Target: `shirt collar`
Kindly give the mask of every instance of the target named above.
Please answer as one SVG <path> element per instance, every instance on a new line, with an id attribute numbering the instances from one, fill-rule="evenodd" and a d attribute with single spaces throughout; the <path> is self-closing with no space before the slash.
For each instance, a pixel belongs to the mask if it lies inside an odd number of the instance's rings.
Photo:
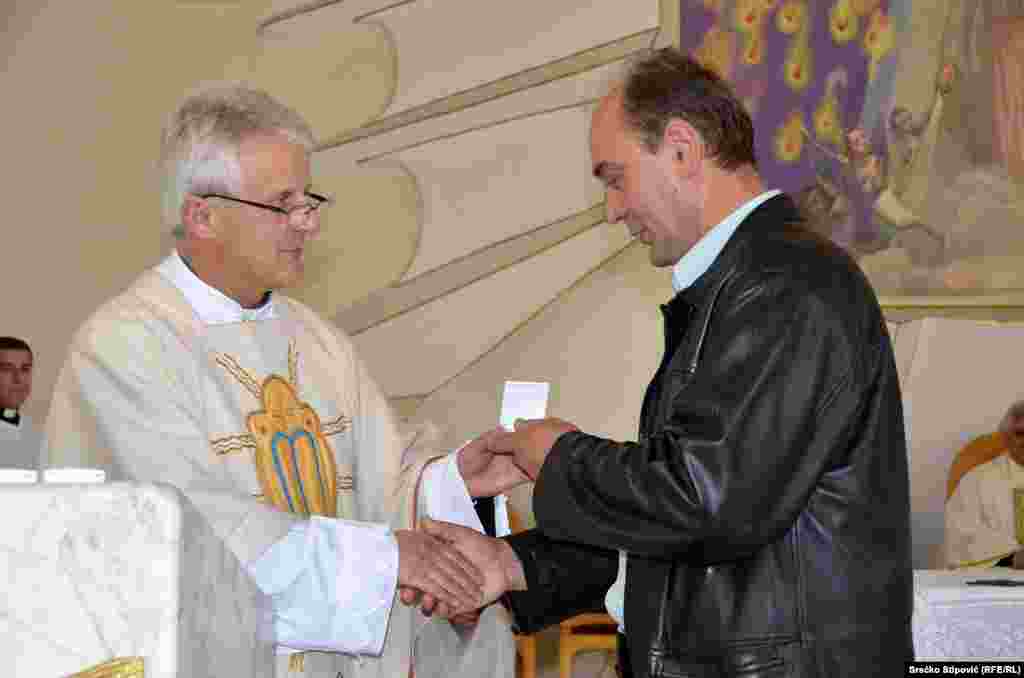
<path id="1" fill-rule="evenodd" d="M 782 192 L 776 189 L 764 192 L 743 204 L 731 213 L 703 236 L 673 267 L 672 281 L 673 289 L 677 293 L 691 286 L 713 264 L 732 235 L 745 218 L 761 204 Z"/>
<path id="2" fill-rule="evenodd" d="M 266 301 L 259 307 L 251 309 L 244 308 L 237 302 L 202 280 L 191 270 L 176 250 L 157 266 L 157 271 L 175 285 L 182 293 L 199 318 L 204 324 L 211 325 L 233 323 L 247 321 L 260 321 L 275 318 L 276 312 L 272 293 L 268 294 Z"/>

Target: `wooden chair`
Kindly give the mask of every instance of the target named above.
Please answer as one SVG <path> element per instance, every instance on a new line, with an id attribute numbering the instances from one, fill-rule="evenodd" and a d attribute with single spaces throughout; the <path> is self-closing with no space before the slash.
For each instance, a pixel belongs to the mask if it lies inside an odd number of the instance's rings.
<path id="1" fill-rule="evenodd" d="M 537 656 L 536 637 L 532 635 L 525 635 L 515 634 L 515 638 L 517 653 L 517 667 L 516 671 L 518 678 L 536 678 Z M 508 505 L 509 530 L 514 533 L 521 531 L 525 528 L 520 516 Z"/>
<path id="2" fill-rule="evenodd" d="M 560 678 L 571 678 L 574 655 L 582 651 L 601 650 L 617 652 L 617 624 L 611 616 L 605 613 L 583 613 L 563 621 L 559 624 L 559 666 Z"/>
<path id="3" fill-rule="evenodd" d="M 1007 447 L 1002 433 L 996 432 L 980 436 L 972 440 L 959 451 L 952 462 L 948 476 L 946 497 L 947 501 L 953 494 L 962 477 L 969 471 L 980 464 L 988 462 L 1006 451 Z"/>
<path id="4" fill-rule="evenodd" d="M 586 613 L 575 616 L 560 623 L 559 628 L 559 662 L 560 678 L 571 678 L 573 660 L 578 651 L 605 650 L 615 652 L 617 648 L 617 624 L 613 618 L 603 613 Z M 522 678 L 536 678 L 537 653 L 535 635 L 515 635 L 518 656 L 517 667 L 517 677 Z M 510 531 L 514 533 L 522 531 L 525 527 L 519 515 L 509 506 L 508 511 Z"/>

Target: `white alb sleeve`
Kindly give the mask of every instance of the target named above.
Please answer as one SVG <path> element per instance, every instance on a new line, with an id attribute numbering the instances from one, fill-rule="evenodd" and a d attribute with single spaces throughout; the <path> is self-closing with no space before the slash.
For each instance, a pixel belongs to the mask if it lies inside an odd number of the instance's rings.
<path id="1" fill-rule="evenodd" d="M 443 459 L 428 465 L 423 473 L 421 489 L 423 506 L 427 516 L 433 519 L 455 523 L 484 533 L 483 526 L 477 514 L 465 483 L 458 469 L 458 449 Z"/>
<path id="2" fill-rule="evenodd" d="M 398 545 L 390 529 L 384 525 L 313 516 L 309 520 L 294 526 L 288 534 L 246 567 L 256 583 L 272 600 L 273 626 L 279 649 L 332 651 L 358 655 L 379 655 L 383 648 L 398 575 Z"/>

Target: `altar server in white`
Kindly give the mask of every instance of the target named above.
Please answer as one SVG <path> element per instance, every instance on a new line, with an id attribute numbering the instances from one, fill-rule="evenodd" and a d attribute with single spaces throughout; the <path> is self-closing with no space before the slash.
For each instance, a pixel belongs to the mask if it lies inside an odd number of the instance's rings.
<path id="1" fill-rule="evenodd" d="M 973 468 L 963 475 L 945 506 L 945 545 L 947 565 L 952 568 L 976 566 L 988 567 L 998 565 L 1024 569 L 1024 510 L 1016 508 L 1017 501 L 1024 501 L 1024 400 L 1012 404 L 1000 423 L 999 431 L 1006 449 L 996 457 Z M 1015 491 L 1022 497 L 1015 502 Z"/>
<path id="2" fill-rule="evenodd" d="M 14 337 L 0 337 L 0 468 L 38 469 L 40 450 L 40 438 L 30 416 L 22 410 L 31 393 L 34 362 L 32 350 L 24 340 Z"/>
<path id="3" fill-rule="evenodd" d="M 275 291 L 298 283 L 327 199 L 312 190 L 310 162 L 314 136 L 299 115 L 265 93 L 238 86 L 205 91 L 186 100 L 171 118 L 162 141 L 165 222 L 177 232 L 177 251 L 96 312 L 79 328 L 57 382 L 46 428 L 45 464 L 100 467 L 113 479 L 169 482 L 185 492 L 273 600 L 278 655 L 276 674 L 353 678 L 427 676 L 512 676 L 515 649 L 503 608 L 487 608 L 476 625 L 454 627 L 444 618 L 478 607 L 483 574 L 451 547 L 412 528 L 424 515 L 480 528 L 470 497 L 497 493 L 526 479 L 511 463 L 486 451 L 489 432 L 450 455 L 436 449 L 429 431 L 401 433 L 392 412 L 345 335 L 302 304 Z M 434 617 L 398 603 L 397 590 L 421 593 Z"/>

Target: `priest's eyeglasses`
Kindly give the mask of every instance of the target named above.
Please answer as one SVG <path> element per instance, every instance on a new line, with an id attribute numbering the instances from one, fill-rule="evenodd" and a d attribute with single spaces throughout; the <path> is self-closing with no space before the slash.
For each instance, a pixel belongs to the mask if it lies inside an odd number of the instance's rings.
<path id="1" fill-rule="evenodd" d="M 304 196 L 306 200 L 296 205 L 285 207 L 252 201 L 222 194 L 212 193 L 197 196 L 203 199 L 216 198 L 260 208 L 285 216 L 290 223 L 301 223 L 318 214 L 321 208 L 330 206 L 331 198 L 310 192 L 306 192 Z"/>

